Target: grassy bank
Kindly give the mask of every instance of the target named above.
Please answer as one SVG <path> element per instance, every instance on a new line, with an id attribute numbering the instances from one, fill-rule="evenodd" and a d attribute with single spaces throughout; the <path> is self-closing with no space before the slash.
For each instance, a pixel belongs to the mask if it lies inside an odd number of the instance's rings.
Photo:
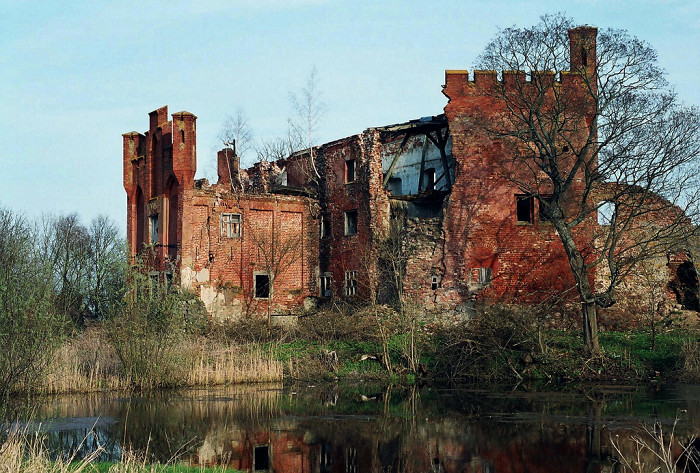
<path id="1" fill-rule="evenodd" d="M 541 329 L 536 320 L 511 311 L 484 312 L 470 319 L 447 326 L 424 320 L 408 324 L 391 318 L 390 309 L 370 309 L 322 311 L 300 318 L 296 327 L 284 329 L 268 325 L 264 320 L 250 320 L 221 324 L 207 323 L 194 330 L 184 330 L 176 325 L 177 337 L 146 331 L 136 334 L 126 331 L 114 335 L 108 323 L 96 324 L 65 339 L 39 378 L 22 386 L 25 392 L 45 394 L 198 386 L 294 380 L 378 379 L 396 382 L 410 382 L 421 379 L 440 384 L 459 382 L 509 383 L 527 381 L 556 384 L 578 381 L 618 382 L 677 381 L 700 381 L 700 332 L 686 328 L 672 327 L 664 329 L 600 333 L 601 356 L 586 356 L 579 330 Z"/>

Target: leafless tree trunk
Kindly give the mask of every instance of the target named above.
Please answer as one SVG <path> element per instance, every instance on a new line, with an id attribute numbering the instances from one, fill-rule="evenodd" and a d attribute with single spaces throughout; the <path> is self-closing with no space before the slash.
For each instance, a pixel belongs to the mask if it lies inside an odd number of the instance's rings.
<path id="1" fill-rule="evenodd" d="M 322 103 L 317 70 L 314 66 L 310 73 L 305 86 L 296 93 L 290 93 L 290 100 L 294 114 L 288 121 L 290 129 L 297 142 L 301 144 L 308 152 L 308 178 L 311 183 L 318 184 L 321 178 L 315 153 L 315 137 L 320 121 L 327 109 L 326 105 Z"/>
<path id="2" fill-rule="evenodd" d="M 547 212 L 567 255 L 580 297 L 585 345 L 589 353 L 599 353 L 597 333 L 597 307 L 608 307 L 615 303 L 617 286 L 645 259 L 680 250 L 694 230 L 690 223 L 699 215 L 700 194 L 698 190 L 697 165 L 700 154 L 700 120 L 697 108 L 683 107 L 668 89 L 663 73 L 656 64 L 657 54 L 649 45 L 619 30 L 603 30 L 596 38 L 586 37 L 570 50 L 569 34 L 574 26 L 572 20 L 559 15 L 543 17 L 541 23 L 531 28 L 502 30 L 487 46 L 480 59 L 480 67 L 485 69 L 523 72 L 530 80 L 505 80 L 487 94 L 503 107 L 503 118 L 480 124 L 487 134 L 500 141 L 512 158 L 503 167 L 503 173 L 526 194 L 533 196 Z M 595 221 L 599 211 L 608 204 L 614 208 L 606 225 L 597 226 Z M 602 288 L 591 285 L 594 272 L 606 268 L 608 279 Z M 566 87 L 555 80 L 564 77 L 580 82 L 578 87 Z M 551 70 L 551 74 L 532 73 Z"/>

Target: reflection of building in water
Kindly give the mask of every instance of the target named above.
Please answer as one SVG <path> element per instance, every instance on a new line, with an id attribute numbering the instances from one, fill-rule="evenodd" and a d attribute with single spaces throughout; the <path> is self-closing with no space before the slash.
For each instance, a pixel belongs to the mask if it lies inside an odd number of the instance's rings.
<path id="1" fill-rule="evenodd" d="M 191 460 L 191 464 L 208 465 L 224 464 L 243 471 L 285 473 L 454 473 L 467 473 L 584 471 L 586 455 L 586 434 L 584 425 L 573 428 L 540 426 L 493 426 L 496 430 L 503 429 L 502 435 L 451 419 L 438 420 L 429 424 L 412 427 L 401 421 L 370 419 L 361 420 L 351 418 L 330 420 L 288 419 L 272 421 L 268 429 L 259 428 L 252 430 L 232 428 L 211 432 Z"/>

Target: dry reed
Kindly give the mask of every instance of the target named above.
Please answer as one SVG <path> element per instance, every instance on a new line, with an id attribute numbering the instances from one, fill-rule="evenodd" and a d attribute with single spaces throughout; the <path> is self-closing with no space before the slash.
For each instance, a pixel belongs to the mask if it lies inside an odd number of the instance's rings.
<path id="1" fill-rule="evenodd" d="M 193 362 L 189 367 L 186 381 L 189 386 L 207 386 L 234 383 L 259 383 L 283 381 L 283 368 L 281 363 L 273 358 L 272 353 L 263 351 L 258 345 L 220 345 L 209 343 L 204 345 L 196 344 L 192 349 L 189 358 Z"/>
<path id="2" fill-rule="evenodd" d="M 10 434 L 4 443 L 0 444 L 0 473 L 72 473 L 95 472 L 94 463 L 104 451 L 100 447 L 82 459 L 78 459 L 75 453 L 65 458 L 52 459 L 45 447 L 38 433 L 30 435 L 24 433 L 16 432 Z M 109 466 L 109 473 L 159 473 L 164 471 L 164 466 L 175 465 L 173 461 L 165 465 L 146 463 L 147 452 L 141 455 L 128 451 L 122 452 L 122 460 Z M 224 473 L 228 471 L 225 466 L 208 468 L 207 471 Z"/>
<path id="3" fill-rule="evenodd" d="M 103 451 L 99 448 L 83 459 L 78 460 L 74 454 L 65 459 L 60 457 L 52 461 L 42 441 L 39 432 L 29 436 L 25 433 L 15 432 L 10 434 L 0 448 L 0 473 L 7 473 L 80 473 L 86 471 L 95 471 L 90 467 Z"/>
<path id="4" fill-rule="evenodd" d="M 178 367 L 181 371 L 178 377 L 180 386 L 210 386 L 227 384 L 277 382 L 283 380 L 283 366 L 279 361 L 275 360 L 271 352 L 256 344 L 247 344 L 239 345 L 213 341 L 207 338 L 183 339 L 176 350 L 179 357 Z M 127 390 L 133 387 L 131 380 L 124 372 L 115 351 L 99 329 L 91 329 L 64 344 L 57 352 L 38 389 L 41 393 L 49 394 L 104 391 L 109 390 Z"/>

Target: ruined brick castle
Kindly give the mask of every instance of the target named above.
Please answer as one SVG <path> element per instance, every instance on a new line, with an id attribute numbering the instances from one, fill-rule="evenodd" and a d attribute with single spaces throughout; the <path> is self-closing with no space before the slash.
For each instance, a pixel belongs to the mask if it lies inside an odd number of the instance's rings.
<path id="1" fill-rule="evenodd" d="M 194 179 L 196 168 L 196 115 L 184 111 L 169 115 L 166 106 L 149 113 L 149 131 L 123 134 L 124 184 L 127 196 L 127 233 L 132 255 L 145 250 L 165 277 L 197 292 L 210 311 L 220 317 L 236 317 L 247 314 L 295 315 L 306 305 L 328 298 L 366 299 L 380 295 L 384 281 L 380 266 L 392 257 L 385 244 L 400 226 L 402 234 L 398 250 L 402 260 L 401 288 L 406 298 L 430 311 L 465 307 L 478 298 L 508 302 L 538 302 L 553 294 L 570 293 L 575 284 L 561 244 L 544 211 L 501 172 L 503 147 L 473 125 L 474 120 L 492 120 L 504 111 L 487 91 L 501 83 L 495 71 L 475 71 L 471 81 L 467 71 L 446 71 L 443 92 L 448 99 L 443 114 L 376 128 L 296 153 L 277 162 L 262 162 L 243 170 L 232 148 L 218 152 L 218 183 Z M 581 87 L 575 71 L 585 66 L 581 43 L 595 44 L 597 29 L 584 26 L 571 31 L 571 73 L 561 75 L 561 88 Z M 520 80 L 517 73 L 502 72 L 503 83 Z M 597 224 L 593 220 L 577 237 L 591 238 L 586 229 Z M 579 120 L 588 119 L 583 108 Z"/>

